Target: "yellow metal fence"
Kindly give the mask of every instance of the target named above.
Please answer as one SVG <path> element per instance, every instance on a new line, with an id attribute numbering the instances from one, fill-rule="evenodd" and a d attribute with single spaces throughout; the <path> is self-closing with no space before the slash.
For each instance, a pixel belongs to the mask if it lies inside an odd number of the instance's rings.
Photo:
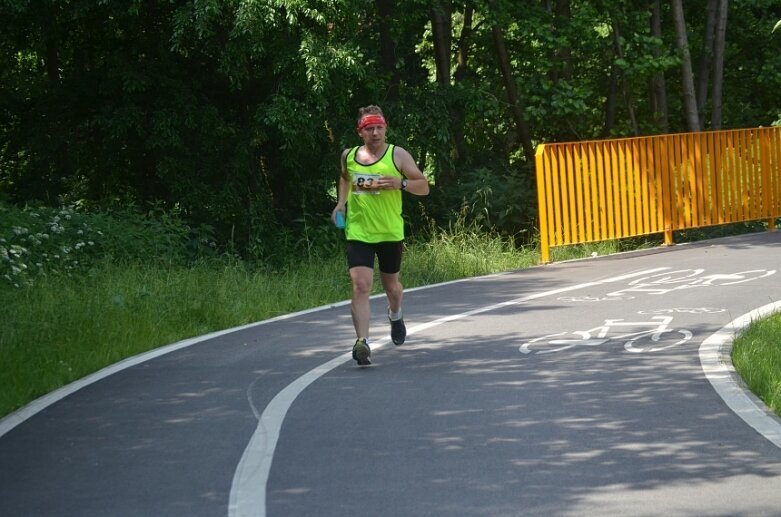
<path id="1" fill-rule="evenodd" d="M 630 237 L 664 232 L 665 244 L 673 244 L 673 231 L 752 220 L 767 220 L 769 229 L 773 229 L 775 219 L 781 216 L 781 127 L 772 127 L 553 144 L 538 145 L 536 152 L 536 166 L 542 263 L 550 262 L 550 247 Z"/>

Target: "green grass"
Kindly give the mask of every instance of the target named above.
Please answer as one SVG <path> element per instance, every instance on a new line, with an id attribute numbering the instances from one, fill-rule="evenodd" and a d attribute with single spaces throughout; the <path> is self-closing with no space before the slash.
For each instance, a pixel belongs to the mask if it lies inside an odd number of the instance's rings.
<path id="1" fill-rule="evenodd" d="M 343 252 L 330 258 L 297 263 L 280 272 L 253 271 L 240 262 L 211 260 L 187 267 L 179 264 L 152 264 L 100 262 L 83 276 L 50 275 L 38 277 L 34 283 L 22 288 L 0 284 L 0 318 L 4 322 L 0 330 L 0 416 L 5 415 L 30 401 L 55 389 L 127 357 L 187 338 L 325 304 L 349 299 L 351 288 Z M 410 245 L 405 252 L 402 276 L 405 286 L 411 287 L 520 268 L 538 263 L 537 251 L 516 250 L 507 240 L 462 229 L 459 235 L 436 233 L 430 242 Z M 376 294 L 382 291 L 378 280 L 374 286 Z"/>
<path id="2" fill-rule="evenodd" d="M 750 390 L 758 396 L 773 411 L 781 417 L 781 338 L 781 313 L 777 313 L 752 323 L 733 343 L 732 356 L 734 367 L 746 383 Z"/>
<path id="3" fill-rule="evenodd" d="M 5 414 L 32 399 L 126 357 L 188 337 L 268 318 L 349 296 L 349 285 L 344 270 L 338 270 L 335 261 L 321 269 L 307 264 L 296 270 L 271 274 L 250 272 L 240 264 L 205 263 L 194 266 L 125 264 L 101 263 L 83 278 L 60 276 L 41 278 L 25 289 L 0 289 L 0 311 L 4 324 L 0 330 L 0 348 L 3 365 L 0 369 L 0 414 Z"/>
<path id="4" fill-rule="evenodd" d="M 98 261 L 77 274 L 41 274 L 22 288 L 0 281 L 0 403 L 0 417 L 53 390 L 125 358 L 193 336 L 270 318 L 275 316 L 348 299 L 351 287 L 342 251 L 329 258 L 305 260 L 278 271 L 255 270 L 241 262 L 224 259 L 210 259 L 188 266 L 179 260 L 168 263 Z M 537 249 L 517 249 L 511 242 L 472 228 L 461 227 L 435 231 L 427 242 L 412 242 L 405 251 L 402 281 L 407 288 L 533 266 L 540 262 Z M 781 336 L 781 315 L 753 324 L 733 346 L 735 367 L 752 389 L 777 413 L 781 412 L 781 348 L 774 336 Z M 614 253 L 627 249 L 622 243 L 606 242 L 554 249 L 554 261 Z M 376 281 L 373 292 L 381 292 L 380 282 Z"/>

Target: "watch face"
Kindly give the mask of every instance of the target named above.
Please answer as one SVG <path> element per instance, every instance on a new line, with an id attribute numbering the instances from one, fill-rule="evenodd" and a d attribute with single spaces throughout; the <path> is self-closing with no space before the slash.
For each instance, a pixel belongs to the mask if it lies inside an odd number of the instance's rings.
<path id="1" fill-rule="evenodd" d="M 406 189 L 407 185 L 407 179 L 402 179 L 401 184 L 401 190 Z"/>

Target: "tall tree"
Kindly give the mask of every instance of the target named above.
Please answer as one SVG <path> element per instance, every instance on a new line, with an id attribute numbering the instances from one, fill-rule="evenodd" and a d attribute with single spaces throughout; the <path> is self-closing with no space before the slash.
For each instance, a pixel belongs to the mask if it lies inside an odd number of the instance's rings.
<path id="1" fill-rule="evenodd" d="M 396 66 L 396 53 L 395 44 L 391 32 L 395 15 L 395 0 L 376 0 L 376 6 L 379 22 L 379 29 L 380 55 L 383 70 L 389 79 L 388 94 L 388 98 L 392 103 L 398 99 L 401 80 L 401 76 Z"/>
<path id="2" fill-rule="evenodd" d="M 710 71 L 712 66 L 713 58 L 714 35 L 716 26 L 717 6 L 719 0 L 708 0 L 707 9 L 706 20 L 704 28 L 703 43 L 700 55 L 697 78 L 697 99 L 700 127 L 705 127 L 705 109 L 707 97 L 708 86 L 710 83 Z"/>
<path id="3" fill-rule="evenodd" d="M 714 54 L 713 79 L 712 94 L 712 125 L 713 129 L 721 129 L 722 121 L 722 96 L 724 64 L 724 55 L 726 36 L 728 9 L 728 0 L 719 0 L 716 33 L 715 31 Z"/>
<path id="4" fill-rule="evenodd" d="M 464 7 L 463 11 L 461 31 L 457 43 L 456 66 L 454 74 L 454 82 L 458 87 L 460 93 L 464 88 L 464 82 L 467 76 L 469 68 L 469 50 L 473 28 L 474 8 L 468 2 Z M 455 155 L 454 160 L 456 168 L 459 170 L 466 159 L 466 150 L 464 129 L 465 111 L 464 105 L 460 102 L 455 102 L 452 108 L 453 130 L 453 136 L 455 144 Z"/>
<path id="5" fill-rule="evenodd" d="M 620 67 L 616 67 L 616 70 L 621 79 L 621 84 L 626 107 L 633 133 L 636 137 L 640 134 L 635 112 L 632 93 L 625 74 Z M 614 50 L 616 61 L 625 62 L 625 58 L 617 15 L 614 13 L 611 17 L 611 22 Z"/>
<path id="6" fill-rule="evenodd" d="M 688 41 L 687 27 L 685 21 L 682 0 L 671 0 L 674 25 L 676 37 L 676 43 L 681 56 L 681 69 L 682 83 L 685 118 L 688 130 L 694 132 L 700 131 L 700 127 L 699 120 L 690 51 Z"/>
<path id="7" fill-rule="evenodd" d="M 431 13 L 431 19 L 437 83 L 442 87 L 447 87 L 450 85 L 452 32 L 452 3 L 448 0 L 438 0 L 433 3 Z"/>
<path id="8" fill-rule="evenodd" d="M 614 128 L 615 124 L 616 107 L 618 91 L 619 72 L 617 64 L 613 62 L 610 67 L 610 73 L 608 81 L 608 89 L 605 98 L 605 105 L 604 110 L 605 114 L 603 127 L 601 135 L 604 137 L 609 137 Z"/>
<path id="9" fill-rule="evenodd" d="M 571 65 L 572 49 L 568 41 L 561 36 L 563 29 L 567 27 L 571 22 L 571 0 L 554 0 L 551 6 L 551 0 L 546 0 L 547 10 L 552 13 L 553 17 L 554 30 L 559 39 L 554 50 L 554 65 L 551 71 L 551 78 L 554 84 L 558 84 L 559 80 L 570 80 L 572 68 Z"/>
<path id="10" fill-rule="evenodd" d="M 438 171 L 437 180 L 441 185 L 450 185 L 455 179 L 455 171 L 453 166 L 456 144 L 453 138 L 452 124 L 455 119 L 454 105 L 452 99 L 451 77 L 452 51 L 453 6 L 451 0 L 436 0 L 431 7 L 431 20 L 434 60 L 436 72 L 436 83 L 445 103 L 448 114 L 447 120 L 442 122 L 446 129 L 448 149 L 440 151 L 437 155 L 437 167 Z"/>
<path id="11" fill-rule="evenodd" d="M 664 70 L 659 70 L 654 75 L 652 79 L 652 105 L 654 117 L 658 122 L 663 132 L 669 132 L 668 110 L 666 86 Z M 653 37 L 659 42 L 663 41 L 662 33 L 660 0 L 650 0 L 651 6 L 651 32 Z M 658 61 L 661 55 L 661 50 L 657 44 L 652 49 L 652 55 Z"/>
<path id="12" fill-rule="evenodd" d="M 531 133 L 523 111 L 523 101 L 518 92 L 515 80 L 506 47 L 504 35 L 500 26 L 495 22 L 492 27 L 492 35 L 497 58 L 511 109 L 514 117 L 520 143 L 523 149 L 527 163 L 534 163 L 534 149 L 531 138 Z"/>

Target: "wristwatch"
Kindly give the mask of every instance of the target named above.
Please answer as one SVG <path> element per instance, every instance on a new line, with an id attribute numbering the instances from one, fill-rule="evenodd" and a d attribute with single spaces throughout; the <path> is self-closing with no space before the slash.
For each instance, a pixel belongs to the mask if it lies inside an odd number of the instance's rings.
<path id="1" fill-rule="evenodd" d="M 409 181 L 405 178 L 404 177 L 401 181 L 400 188 L 402 190 L 406 189 L 408 182 Z"/>

